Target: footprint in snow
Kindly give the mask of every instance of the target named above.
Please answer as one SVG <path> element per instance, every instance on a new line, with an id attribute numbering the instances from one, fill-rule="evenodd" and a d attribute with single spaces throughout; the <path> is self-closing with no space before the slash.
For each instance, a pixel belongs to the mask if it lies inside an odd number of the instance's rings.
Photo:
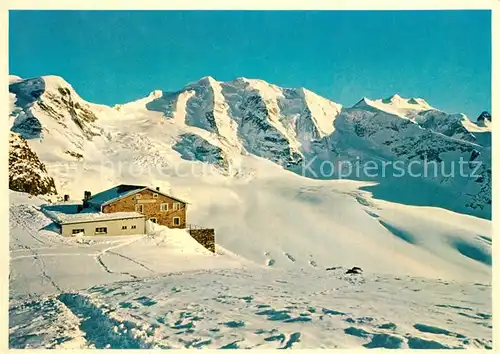
<path id="1" fill-rule="evenodd" d="M 434 306 L 444 308 L 450 308 L 454 309 L 463 310 L 473 311 L 473 309 L 469 307 L 464 307 L 455 305 L 445 304 L 439 304 Z"/>
<path id="2" fill-rule="evenodd" d="M 381 329 L 395 330 L 397 327 L 397 325 L 395 323 L 391 322 L 387 323 L 386 323 L 376 326 Z"/>
<path id="3" fill-rule="evenodd" d="M 278 342 L 283 343 L 285 340 L 285 335 L 282 333 L 281 333 L 278 335 L 271 336 L 263 339 L 268 342 L 273 341 L 280 341 Z"/>
<path id="4" fill-rule="evenodd" d="M 261 334 L 272 334 L 280 332 L 275 328 L 274 328 L 270 330 L 265 330 L 261 328 L 262 329 L 256 329 L 258 330 L 254 331 L 254 334 L 260 335 Z"/>
<path id="5" fill-rule="evenodd" d="M 366 348 L 381 348 L 394 349 L 401 348 L 403 344 L 403 339 L 395 336 L 384 333 L 371 333 L 361 328 L 355 327 L 349 327 L 344 329 L 344 333 L 361 338 L 369 338 L 370 342 L 362 345 Z"/>
<path id="6" fill-rule="evenodd" d="M 291 262 L 295 262 L 296 260 L 293 256 L 286 252 L 284 254 Z"/>
<path id="7" fill-rule="evenodd" d="M 120 308 L 129 309 L 137 309 L 140 307 L 135 306 L 133 303 L 124 301 L 125 302 L 120 302 L 119 305 Z"/>
<path id="8" fill-rule="evenodd" d="M 489 237 L 479 235 L 478 238 L 483 241 L 489 244 L 490 246 L 492 243 L 492 239 Z"/>
<path id="9" fill-rule="evenodd" d="M 245 326 L 245 322 L 241 321 L 231 321 L 223 323 L 218 323 L 224 325 L 230 328 L 236 328 Z"/>
<path id="10" fill-rule="evenodd" d="M 235 341 L 225 345 L 222 346 L 218 349 L 239 349 L 239 347 L 237 343 L 241 341 L 242 340 L 237 340 Z"/>
<path id="11" fill-rule="evenodd" d="M 208 345 L 212 343 L 212 341 L 211 339 L 207 339 L 207 340 L 200 341 L 195 343 L 192 343 L 190 347 L 198 349 L 202 348 L 204 346 Z"/>
<path id="12" fill-rule="evenodd" d="M 366 338 L 370 336 L 370 333 L 361 328 L 355 327 L 349 327 L 344 329 L 344 333 L 354 336 L 362 338 Z"/>
<path id="13" fill-rule="evenodd" d="M 362 345 L 366 348 L 377 348 L 396 349 L 401 348 L 404 342 L 402 338 L 387 334 L 383 333 L 378 333 L 373 335 L 369 343 Z"/>
<path id="14" fill-rule="evenodd" d="M 256 307 L 260 309 L 261 308 L 268 308 L 272 306 L 265 304 L 258 304 Z"/>
<path id="15" fill-rule="evenodd" d="M 282 347 L 279 349 L 287 349 L 292 348 L 293 344 L 300 342 L 301 333 L 300 332 L 296 332 L 291 334 L 289 339 L 286 344 Z"/>
<path id="16" fill-rule="evenodd" d="M 249 295 L 247 296 L 239 297 L 239 299 L 245 301 L 246 303 L 250 303 L 253 299 L 253 296 Z"/>
<path id="17" fill-rule="evenodd" d="M 145 296 L 141 296 L 141 297 L 135 299 L 133 299 L 137 301 L 142 305 L 148 307 L 149 307 L 156 304 L 157 303 L 155 300 Z"/>
<path id="18" fill-rule="evenodd" d="M 465 336 L 461 334 L 457 333 L 451 332 L 445 329 L 439 327 L 422 324 L 416 323 L 418 324 L 414 324 L 414 328 L 415 328 L 421 332 L 426 333 L 439 334 L 443 334 L 443 335 L 455 337 L 460 338 L 465 338 Z"/>
<path id="19" fill-rule="evenodd" d="M 468 314 L 464 312 L 457 312 L 458 315 L 469 318 L 477 320 L 481 320 L 485 318 L 481 317 L 471 314 Z"/>
<path id="20" fill-rule="evenodd" d="M 379 215 L 375 213 L 368 210 L 365 210 L 365 211 L 368 215 L 373 217 L 374 218 L 379 218 Z"/>
<path id="21" fill-rule="evenodd" d="M 423 339 L 418 337 L 408 337 L 407 340 L 408 347 L 411 349 L 453 349 L 436 341 Z"/>

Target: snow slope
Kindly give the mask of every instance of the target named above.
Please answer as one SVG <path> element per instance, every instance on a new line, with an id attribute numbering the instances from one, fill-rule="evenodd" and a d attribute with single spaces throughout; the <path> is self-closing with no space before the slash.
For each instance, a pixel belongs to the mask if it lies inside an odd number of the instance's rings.
<path id="1" fill-rule="evenodd" d="M 148 234 L 122 237 L 86 237 L 60 238 L 52 222 L 39 208 L 46 201 L 20 193 L 11 191 L 10 202 L 10 343 L 10 348 L 253 348 L 351 348 L 359 346 L 397 348 L 491 348 L 491 296 L 490 249 L 491 237 L 487 221 L 442 210 L 402 206 L 386 202 L 380 203 L 353 192 L 355 184 L 343 182 L 345 190 L 336 198 L 320 200 L 325 191 L 312 188 L 300 190 L 300 195 L 278 192 L 281 198 L 288 196 L 293 211 L 298 199 L 325 208 L 335 206 L 339 211 L 321 234 L 314 228 L 297 235 L 285 235 L 293 230 L 278 223 L 270 235 L 243 223 L 230 233 L 217 229 L 218 252 L 214 256 L 195 241 L 183 230 L 174 230 L 148 223 Z M 365 275 L 344 276 L 345 268 L 353 265 L 362 266 Z M 292 227 L 298 227 L 297 215 L 288 214 L 288 220 Z M 227 208 L 231 206 L 231 195 L 225 192 Z M 274 220 L 284 220 L 285 215 L 274 215 Z M 260 224 L 270 222 L 261 215 Z M 278 212 L 272 204 L 267 209 Z"/>
<path id="2" fill-rule="evenodd" d="M 81 193 L 82 187 L 77 188 L 70 179 L 78 171 L 106 186 L 111 180 L 126 179 L 131 174 L 114 165 L 124 161 L 129 169 L 170 171 L 182 165 L 190 169 L 202 162 L 203 169 L 214 168 L 214 173 L 237 178 L 250 173 L 245 157 L 249 155 L 263 158 L 298 174 L 319 179 L 347 179 L 377 182 L 376 186 L 370 189 L 378 198 L 406 204 L 438 207 L 485 218 L 491 218 L 491 126 L 481 126 L 471 122 L 463 114 L 448 114 L 438 110 L 419 98 L 405 99 L 397 95 L 381 100 L 364 99 L 349 109 L 304 89 L 281 88 L 260 80 L 241 78 L 228 82 L 219 82 L 209 76 L 187 85 L 177 92 L 154 91 L 145 98 L 111 108 L 86 102 L 61 78 L 51 76 L 20 81 L 17 77 L 8 89 L 17 98 L 11 116 L 12 130 L 24 137 L 55 179 L 57 190 Z M 439 162 L 445 171 L 436 176 L 386 178 L 379 168 L 375 177 L 362 173 L 351 173 L 347 177 L 339 175 L 338 165 L 345 162 L 366 164 L 372 162 L 377 164 L 402 162 L 408 170 L 411 164 L 418 164 L 417 171 L 423 171 L 422 161 Z M 463 176 L 457 173 L 450 179 L 445 172 L 457 167 L 461 160 L 468 162 Z M 151 181 L 168 179 L 151 176 Z M 330 166 L 336 167 L 334 173 L 329 173 Z"/>

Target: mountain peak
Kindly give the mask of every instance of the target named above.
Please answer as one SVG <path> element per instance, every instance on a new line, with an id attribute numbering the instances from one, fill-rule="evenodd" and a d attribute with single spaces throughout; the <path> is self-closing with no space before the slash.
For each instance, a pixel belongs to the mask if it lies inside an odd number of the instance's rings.
<path id="1" fill-rule="evenodd" d="M 432 110 L 433 108 L 424 100 L 420 98 L 412 98 L 410 99 L 404 98 L 397 94 L 391 96 L 384 99 L 378 99 L 372 100 L 364 97 L 351 108 L 356 108 L 380 111 L 383 112 L 396 115 L 405 118 L 412 116 L 418 112 Z"/>
<path id="2" fill-rule="evenodd" d="M 352 106 L 352 108 L 359 108 L 369 106 L 372 102 L 371 100 L 366 97 L 363 97 L 362 99 L 357 102 L 357 103 Z"/>
<path id="3" fill-rule="evenodd" d="M 9 75 L 9 84 L 10 84 L 22 81 L 23 79 L 21 77 L 14 75 Z"/>
<path id="4" fill-rule="evenodd" d="M 202 77 L 199 81 L 200 82 L 212 82 L 216 81 L 214 77 L 210 76 L 206 76 Z"/>
<path id="5" fill-rule="evenodd" d="M 490 113 L 486 111 L 483 111 L 478 117 L 476 121 L 477 126 L 484 127 L 482 128 L 487 128 L 491 126 L 492 118 Z"/>
<path id="6" fill-rule="evenodd" d="M 484 122 L 485 120 L 492 121 L 492 118 L 490 113 L 486 111 L 484 111 L 478 116 L 477 121 L 478 122 Z"/>
<path id="7" fill-rule="evenodd" d="M 148 98 L 158 98 L 162 96 L 163 95 L 163 91 L 161 90 L 153 90 L 153 91 L 149 93 Z"/>
<path id="8" fill-rule="evenodd" d="M 393 94 L 393 95 L 387 98 L 383 99 L 382 100 L 383 103 L 388 104 L 394 103 L 396 104 L 401 102 L 405 100 L 400 96 L 397 94 Z"/>
<path id="9" fill-rule="evenodd" d="M 205 76 L 196 81 L 190 82 L 190 83 L 186 85 L 186 87 L 205 86 L 210 86 L 217 82 L 212 76 Z"/>
<path id="10" fill-rule="evenodd" d="M 47 75 L 45 76 L 41 76 L 41 79 L 43 79 L 47 88 L 54 88 L 56 89 L 60 87 L 64 88 L 68 88 L 73 91 L 75 91 L 74 90 L 71 84 L 69 83 L 63 78 L 59 76 L 55 75 Z"/>
<path id="11" fill-rule="evenodd" d="M 432 107 L 422 98 L 410 98 L 408 101 L 409 104 L 418 105 L 425 107 Z"/>

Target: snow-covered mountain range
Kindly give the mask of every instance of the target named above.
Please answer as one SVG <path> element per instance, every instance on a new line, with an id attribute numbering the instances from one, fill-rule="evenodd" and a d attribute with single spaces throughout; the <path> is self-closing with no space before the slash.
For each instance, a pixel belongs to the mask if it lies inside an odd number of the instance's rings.
<path id="1" fill-rule="evenodd" d="M 154 91 L 142 99 L 113 107 L 89 103 L 82 99 L 68 82 L 59 77 L 47 76 L 25 80 L 11 75 L 9 90 L 11 94 L 11 130 L 27 140 L 31 148 L 46 165 L 50 176 L 54 177 L 58 193 L 82 193 L 84 186 L 68 169 L 82 169 L 87 177 L 100 170 L 99 177 L 103 183 L 130 178 L 114 166 L 104 174 L 103 168 L 119 161 L 123 164 L 132 163 L 140 169 L 148 169 L 149 182 L 167 179 L 158 177 L 158 172 L 187 166 L 186 161 L 213 166 L 212 172 L 231 178 L 245 178 L 255 173 L 245 161 L 248 156 L 265 159 L 296 173 L 318 179 L 333 179 L 339 178 L 377 182 L 365 188 L 379 198 L 407 204 L 442 207 L 459 212 L 486 218 L 491 218 L 491 115 L 482 115 L 475 123 L 462 114 L 449 114 L 433 107 L 421 98 L 402 98 L 398 94 L 386 99 L 362 99 L 352 107 L 345 107 L 303 88 L 293 89 L 279 87 L 260 80 L 238 78 L 230 82 L 220 82 L 211 77 L 205 77 L 175 92 Z M 397 174 L 396 161 L 406 168 L 404 177 Z M 363 167 L 370 163 L 376 166 L 367 172 Z M 464 161 L 463 173 L 458 170 L 460 160 Z M 124 150 L 133 155 L 132 160 L 124 155 Z"/>

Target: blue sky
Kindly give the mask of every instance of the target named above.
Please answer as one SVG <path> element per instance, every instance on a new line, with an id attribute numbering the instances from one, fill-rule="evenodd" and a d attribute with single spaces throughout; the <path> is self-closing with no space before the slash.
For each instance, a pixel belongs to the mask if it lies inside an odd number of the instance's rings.
<path id="1" fill-rule="evenodd" d="M 462 112 L 474 119 L 483 110 L 491 110 L 491 11 L 9 11 L 9 72 L 25 78 L 43 75 L 58 75 L 70 82 L 83 98 L 92 102 L 112 105 L 137 99 L 156 89 L 174 91 L 208 74 L 220 81 L 228 81 L 238 77 L 259 78 L 284 87 L 304 87 L 344 105 L 352 105 L 363 97 L 382 98 L 397 93 L 404 97 L 423 97 L 432 105 L 449 112 Z"/>

